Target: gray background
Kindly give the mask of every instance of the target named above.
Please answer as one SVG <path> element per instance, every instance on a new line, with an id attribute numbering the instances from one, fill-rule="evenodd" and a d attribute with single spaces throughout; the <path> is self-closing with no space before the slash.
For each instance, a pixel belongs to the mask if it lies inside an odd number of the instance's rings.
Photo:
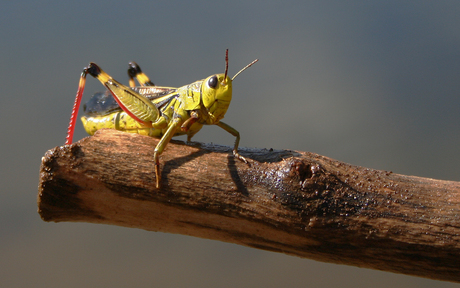
<path id="1" fill-rule="evenodd" d="M 230 76 L 254 59 L 261 61 L 238 77 L 234 84 L 233 100 L 225 120 L 242 134 L 241 146 L 310 151 L 353 164 L 405 174 L 460 181 L 460 141 L 460 1 L 173 1 L 3 1 L 0 11 L 0 121 L 1 125 L 0 262 L 1 287 L 356 287 L 459 287 L 455 284 L 384 272 L 323 263 L 214 241 L 126 228 L 80 223 L 45 223 L 38 217 L 36 202 L 40 160 L 46 150 L 63 144 L 80 72 L 92 60 L 118 80 L 127 83 L 126 69 L 129 61 L 136 60 L 155 83 L 164 86 L 181 86 L 215 73 L 223 73 L 225 48 L 230 48 Z M 233 138 L 217 127 L 205 127 L 193 140 L 232 145 Z M 93 92 L 103 90 L 98 81 L 88 78 L 84 102 Z M 76 140 L 86 136 L 79 122 Z"/>

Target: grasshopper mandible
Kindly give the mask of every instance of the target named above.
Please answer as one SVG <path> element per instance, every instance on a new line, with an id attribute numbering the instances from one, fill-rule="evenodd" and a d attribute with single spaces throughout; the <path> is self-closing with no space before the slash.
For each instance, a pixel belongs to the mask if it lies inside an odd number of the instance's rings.
<path id="1" fill-rule="evenodd" d="M 233 78 L 228 77 L 228 48 L 225 59 L 226 65 L 224 74 L 216 74 L 188 85 L 177 88 L 155 86 L 134 61 L 128 64 L 129 87 L 122 84 L 111 77 L 93 62 L 83 69 L 80 79 L 67 133 L 66 145 L 72 143 L 76 120 L 86 81 L 86 75 L 88 74 L 99 80 L 108 90 L 104 93 L 96 93 L 85 106 L 85 115 L 81 119 L 87 133 L 92 135 L 99 129 L 108 128 L 161 138 L 154 151 L 154 157 L 156 181 L 156 187 L 160 188 L 161 176 L 160 172 L 159 157 L 173 136 L 187 134 L 187 142 L 205 125 L 217 125 L 236 137 L 233 150 L 234 157 L 247 163 L 246 159 L 237 152 L 240 139 L 239 131 L 220 121 L 224 116 L 232 99 L 232 81 L 242 72 L 258 61 L 258 58 L 239 71 Z M 140 86 L 135 86 L 134 77 L 139 82 Z"/>

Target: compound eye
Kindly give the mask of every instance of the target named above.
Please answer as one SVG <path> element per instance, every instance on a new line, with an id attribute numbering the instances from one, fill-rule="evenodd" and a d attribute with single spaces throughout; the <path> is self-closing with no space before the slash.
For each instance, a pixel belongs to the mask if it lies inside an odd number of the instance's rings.
<path id="1" fill-rule="evenodd" d="M 208 82 L 208 86 L 211 88 L 216 88 L 218 84 L 218 80 L 217 76 L 211 76 L 213 77 L 209 78 Z"/>

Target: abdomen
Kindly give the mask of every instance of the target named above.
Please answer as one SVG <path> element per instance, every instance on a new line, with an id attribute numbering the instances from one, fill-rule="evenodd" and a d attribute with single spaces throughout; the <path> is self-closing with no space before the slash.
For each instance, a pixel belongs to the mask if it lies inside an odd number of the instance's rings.
<path id="1" fill-rule="evenodd" d="M 163 133 L 161 129 L 146 128 L 123 111 L 119 111 L 121 112 L 116 112 L 102 116 L 85 116 L 81 117 L 85 130 L 89 135 L 93 135 L 97 130 L 105 128 L 118 130 L 126 132 L 135 133 L 148 136 L 155 137 L 161 137 Z"/>

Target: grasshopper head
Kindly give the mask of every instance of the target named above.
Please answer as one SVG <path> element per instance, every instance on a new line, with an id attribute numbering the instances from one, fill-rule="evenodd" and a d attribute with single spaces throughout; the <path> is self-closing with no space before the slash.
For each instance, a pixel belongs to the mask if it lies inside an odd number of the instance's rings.
<path id="1" fill-rule="evenodd" d="M 224 74 L 219 74 L 213 75 L 207 78 L 203 81 L 201 89 L 202 93 L 202 102 L 207 111 L 208 117 L 207 124 L 217 124 L 224 116 L 230 104 L 232 97 L 232 81 L 242 72 L 251 66 L 258 61 L 257 59 L 252 62 L 239 71 L 233 78 L 228 77 L 227 73 L 228 71 L 228 48 L 226 51 L 226 66 Z"/>
<path id="2" fill-rule="evenodd" d="M 205 107 L 208 113 L 209 119 L 207 124 L 215 124 L 221 120 L 224 116 L 230 104 L 232 97 L 232 79 L 225 74 L 218 74 L 209 77 L 204 80 L 202 84 L 202 100 Z"/>

